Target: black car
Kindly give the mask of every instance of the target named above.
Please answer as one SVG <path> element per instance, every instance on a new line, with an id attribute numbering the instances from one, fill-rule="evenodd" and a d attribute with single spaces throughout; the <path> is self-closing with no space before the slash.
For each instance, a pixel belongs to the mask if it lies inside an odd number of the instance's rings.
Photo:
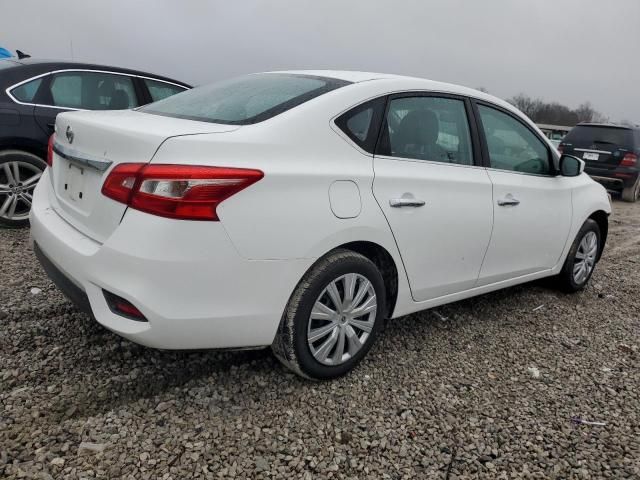
<path id="1" fill-rule="evenodd" d="M 134 108 L 175 94 L 190 88 L 188 84 L 163 77 L 126 69 L 71 62 L 41 61 L 30 59 L 12 60 L 0 60 L 0 225 L 12 227 L 27 224 L 31 201 L 31 194 L 46 164 L 48 138 L 53 132 L 56 114 L 72 110 L 113 110 Z"/>
<path id="2" fill-rule="evenodd" d="M 571 154 L 583 159 L 585 163 L 585 171 L 594 179 L 610 189 L 621 191 L 622 199 L 629 202 L 636 202 L 640 197 L 640 128 L 607 124 L 581 123 L 576 126 L 567 134 L 558 147 L 562 153 Z"/>

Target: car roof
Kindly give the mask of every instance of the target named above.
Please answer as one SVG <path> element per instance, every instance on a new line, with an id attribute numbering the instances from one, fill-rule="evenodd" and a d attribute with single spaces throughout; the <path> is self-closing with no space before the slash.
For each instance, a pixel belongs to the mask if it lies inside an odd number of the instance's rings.
<path id="1" fill-rule="evenodd" d="M 493 104 L 498 105 L 508 110 L 520 113 L 514 106 L 504 100 L 484 92 L 471 88 L 455 84 L 437 81 L 424 78 L 392 74 L 370 72 L 339 70 L 285 70 L 287 71 L 269 72 L 270 73 L 281 73 L 305 75 L 333 78 L 354 83 L 361 83 L 371 81 L 385 81 L 388 85 L 389 91 L 416 90 L 421 90 L 453 94 L 470 97 L 486 101 Z"/>
<path id="2" fill-rule="evenodd" d="M 4 60 L 9 61 L 15 64 L 16 68 L 23 67 L 37 74 L 42 74 L 48 71 L 71 69 L 78 69 L 101 70 L 127 74 L 137 76 L 148 77 L 154 79 L 162 80 L 191 88 L 191 85 L 185 82 L 177 80 L 164 76 L 141 71 L 127 68 L 110 66 L 90 63 L 60 60 L 54 60 L 27 58 L 25 59 L 16 59 Z"/>
<path id="3" fill-rule="evenodd" d="M 584 126 L 593 127 L 601 127 L 612 128 L 632 130 L 637 129 L 640 127 L 632 126 L 620 125 L 616 124 L 606 123 L 584 122 L 582 122 L 578 124 L 577 123 L 576 127 Z"/>

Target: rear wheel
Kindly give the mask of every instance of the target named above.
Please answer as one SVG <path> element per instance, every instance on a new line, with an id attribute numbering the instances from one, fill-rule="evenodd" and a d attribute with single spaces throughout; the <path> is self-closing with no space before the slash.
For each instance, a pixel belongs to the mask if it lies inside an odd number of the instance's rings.
<path id="1" fill-rule="evenodd" d="M 46 163 L 31 153 L 15 150 L 0 151 L 0 225 L 7 227 L 19 227 L 27 225 L 32 201 L 33 192 L 37 183 L 46 167 Z"/>
<path id="2" fill-rule="evenodd" d="M 360 254 L 347 250 L 336 250 L 320 260 L 307 272 L 294 291 L 281 322 L 277 336 L 272 347 L 275 354 L 283 364 L 297 373 L 308 378 L 317 379 L 335 378 L 348 372 L 364 357 L 373 344 L 382 324 L 385 310 L 385 292 L 383 279 L 375 264 Z"/>
<path id="3" fill-rule="evenodd" d="M 627 202 L 636 202 L 640 197 L 640 174 L 634 184 L 628 187 L 623 189 L 622 194 L 622 199 Z"/>
<path id="4" fill-rule="evenodd" d="M 575 292 L 584 288 L 590 279 L 598 259 L 600 249 L 601 233 L 598 225 L 593 219 L 588 219 L 583 225 L 577 235 L 566 258 L 565 263 L 560 273 L 557 278 L 560 288 L 567 292 Z"/>

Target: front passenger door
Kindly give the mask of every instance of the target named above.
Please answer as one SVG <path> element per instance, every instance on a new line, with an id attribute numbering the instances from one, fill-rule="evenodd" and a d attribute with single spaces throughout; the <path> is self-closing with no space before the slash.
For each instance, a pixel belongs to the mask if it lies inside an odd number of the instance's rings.
<path id="1" fill-rule="evenodd" d="M 481 270 L 478 286 L 489 284 L 551 269 L 558 263 L 569 233 L 572 215 L 571 179 L 556 175 L 549 146 L 531 129 L 509 112 L 488 105 L 478 104 L 477 109 L 489 164 L 487 170 L 493 186 L 494 226 L 490 245 Z"/>

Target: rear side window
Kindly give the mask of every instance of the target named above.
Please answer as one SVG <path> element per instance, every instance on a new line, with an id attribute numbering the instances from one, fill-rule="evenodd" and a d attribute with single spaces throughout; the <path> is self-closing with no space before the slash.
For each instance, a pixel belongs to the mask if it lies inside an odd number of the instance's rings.
<path id="1" fill-rule="evenodd" d="M 627 129 L 614 127 L 602 126 L 578 125 L 569 132 L 563 141 L 579 147 L 590 147 L 595 145 L 598 148 L 617 147 L 632 148 L 633 144 L 633 137 L 631 129 Z"/>
<path id="2" fill-rule="evenodd" d="M 427 96 L 393 98 L 390 102 L 377 153 L 382 155 L 419 160 L 465 165 L 473 165 L 473 155 L 469 127 L 464 102 L 458 99 Z"/>
<path id="3" fill-rule="evenodd" d="M 116 110 L 132 108 L 138 104 L 132 80 L 129 76 L 97 72 L 65 72 L 53 75 L 50 87 L 50 98 L 48 103 L 54 106 L 66 108 L 73 108 L 93 110 Z"/>
<path id="4" fill-rule="evenodd" d="M 146 86 L 149 92 L 153 102 L 155 102 L 167 98 L 176 94 L 184 91 L 186 88 L 160 81 L 153 80 L 149 79 L 143 79 Z"/>
<path id="5" fill-rule="evenodd" d="M 323 94 L 351 83 L 346 81 L 323 77 L 289 74 L 266 73 L 245 76 L 189 90 L 180 95 L 170 97 L 142 108 L 142 112 L 192 120 L 224 124 L 245 125 L 264 121 Z"/>
<path id="6" fill-rule="evenodd" d="M 18 101 L 23 102 L 32 102 L 39 88 L 42 83 L 43 78 L 38 78 L 13 89 L 11 93 Z"/>
<path id="7" fill-rule="evenodd" d="M 343 114 L 336 119 L 335 123 L 350 139 L 364 150 L 370 153 L 374 152 L 376 142 L 378 135 L 382 117 L 384 112 L 386 97 L 382 97 L 364 103 Z"/>

